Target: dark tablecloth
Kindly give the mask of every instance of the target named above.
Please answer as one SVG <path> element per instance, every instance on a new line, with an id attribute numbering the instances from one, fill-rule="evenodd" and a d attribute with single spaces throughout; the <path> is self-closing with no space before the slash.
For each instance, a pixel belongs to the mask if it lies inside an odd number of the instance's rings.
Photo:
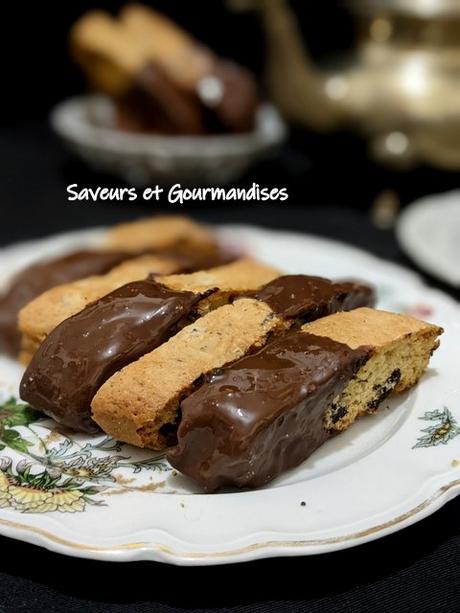
<path id="1" fill-rule="evenodd" d="M 64 557 L 30 545 L 0 537 L 0 612 L 45 611 L 56 613 L 79 611 L 104 612 L 175 612 L 179 611 L 278 612 L 409 612 L 460 611 L 460 498 L 448 504 L 434 515 L 403 531 L 360 547 L 322 556 L 275 559 L 222 567 L 181 568 L 151 563 L 114 564 Z M 0 158 L 2 173 L 0 200 L 2 219 L 0 226 L 0 244 L 79 227 L 110 223 L 162 209 L 134 204 L 68 204 L 65 198 L 65 185 L 76 182 L 82 185 L 109 184 L 110 178 L 93 176 L 64 152 L 50 135 L 45 124 L 5 128 L 0 135 Z M 288 185 L 293 196 L 287 204 L 218 205 L 182 208 L 169 206 L 168 211 L 183 211 L 203 220 L 217 223 L 242 222 L 307 232 L 348 242 L 388 259 L 411 266 L 399 249 L 392 231 L 378 230 L 371 224 L 367 210 L 358 203 L 371 192 L 365 185 L 365 171 L 358 177 L 364 189 L 356 191 L 357 178 L 341 174 L 339 181 L 324 173 L 320 181 L 303 154 L 287 146 L 279 160 L 268 161 L 245 180 L 274 185 Z M 443 287 L 432 279 L 426 278 L 429 283 Z M 382 188 L 389 183 L 385 177 Z"/>

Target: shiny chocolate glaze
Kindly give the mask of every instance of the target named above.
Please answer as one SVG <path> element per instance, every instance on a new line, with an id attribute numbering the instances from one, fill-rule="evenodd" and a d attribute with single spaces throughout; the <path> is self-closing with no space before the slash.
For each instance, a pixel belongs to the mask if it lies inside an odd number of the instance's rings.
<path id="1" fill-rule="evenodd" d="M 52 260 L 31 265 L 16 275 L 12 280 L 7 290 L 0 298 L 0 351 L 4 352 L 13 357 L 17 357 L 20 347 L 20 334 L 17 328 L 17 320 L 20 309 L 43 292 L 57 285 L 77 280 L 90 275 L 104 274 L 128 257 L 126 254 L 115 252 L 89 251 L 79 251 Z"/>
<path id="2" fill-rule="evenodd" d="M 303 322 L 312 321 L 321 317 L 340 311 L 344 311 L 364 306 L 372 306 L 375 300 L 373 289 L 363 284 L 350 282 L 336 283 L 321 277 L 302 275 L 285 275 L 277 278 L 267 284 L 253 296 L 265 302 L 278 315 L 285 318 L 299 318 Z"/>
<path id="3" fill-rule="evenodd" d="M 213 491 L 224 486 L 253 487 L 264 485 L 286 470 L 298 465 L 327 440 L 329 433 L 323 428 L 323 417 L 326 409 L 369 356 L 371 349 L 363 347 L 354 350 L 331 339 L 297 331 L 273 341 L 260 350 L 210 374 L 204 384 L 182 402 L 177 445 L 168 452 L 169 462 L 181 472 L 195 480 L 207 491 Z"/>
<path id="4" fill-rule="evenodd" d="M 18 313 L 25 305 L 44 292 L 58 285 L 78 280 L 89 276 L 105 274 L 123 261 L 153 252 L 144 250 L 137 253 L 107 252 L 101 251 L 79 251 L 48 261 L 38 263 L 28 267 L 16 275 L 11 282 L 8 289 L 0 297 L 0 351 L 16 358 L 19 352 L 21 336 L 17 326 Z M 228 263 L 236 258 L 216 249 L 216 253 L 210 254 L 197 252 L 186 256 L 177 254 L 173 249 L 158 252 L 167 257 L 176 258 L 178 263 L 178 272 L 192 272 L 198 270 L 203 270 Z"/>
<path id="5" fill-rule="evenodd" d="M 194 293 L 173 291 L 151 279 L 129 283 L 93 303 L 75 315 L 65 320 L 53 330 L 38 349 L 24 375 L 20 387 L 21 398 L 61 423 L 77 431 L 92 432 L 99 428 L 91 418 L 90 404 L 99 387 L 118 370 L 165 342 L 192 313 L 195 306 L 202 296 Z"/>

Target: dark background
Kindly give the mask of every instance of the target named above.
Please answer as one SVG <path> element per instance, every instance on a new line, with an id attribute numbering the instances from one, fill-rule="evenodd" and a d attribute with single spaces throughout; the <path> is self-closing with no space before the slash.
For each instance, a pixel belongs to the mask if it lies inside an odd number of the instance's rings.
<path id="1" fill-rule="evenodd" d="M 21 543 L 0 538 L 0 612 L 33 611 L 157 612 L 196 611 L 269 612 L 415 612 L 460 611 L 460 500 L 449 503 L 435 515 L 402 532 L 358 548 L 318 557 L 269 560 L 228 567 L 183 569 L 149 563 L 111 564 L 67 558 Z M 53 103 L 84 90 L 84 83 L 67 54 L 67 30 L 83 11 L 96 7 L 116 9 L 122 2 L 9 2 L 2 5 L 2 88 L 0 122 L 0 211 L 0 245 L 73 228 L 116 222 L 160 209 L 147 204 L 67 204 L 65 185 L 115 185 L 117 180 L 94 175 L 68 153 L 48 129 L 47 114 Z M 458 187 L 458 175 L 421 167 L 405 173 L 377 167 L 368 160 L 365 142 L 348 133 L 320 136 L 295 127 L 278 157 L 263 162 L 240 181 L 239 185 L 262 184 L 288 187 L 291 197 L 286 205 L 217 204 L 179 208 L 201 220 L 218 223 L 243 222 L 308 232 L 348 242 L 380 256 L 416 269 L 400 250 L 392 229 L 380 230 L 373 225 L 370 213 L 374 199 L 383 189 L 394 189 L 403 205 L 419 196 Z M 264 49 L 263 36 L 255 15 L 228 15 L 221 0 L 158 0 L 154 5 L 169 14 L 218 51 L 262 73 Z M 333 0 L 293 0 L 310 50 L 318 60 L 350 47 L 354 33 L 348 13 Z M 458 298 L 459 294 L 425 276 L 428 283 L 442 287 Z"/>
<path id="2" fill-rule="evenodd" d="M 29 151 L 51 137 L 44 129 L 49 108 L 64 98 L 84 91 L 85 85 L 81 74 L 69 58 L 67 46 L 67 33 L 74 20 L 90 8 L 102 8 L 115 13 L 124 2 L 109 0 L 97 2 L 68 0 L 64 2 L 26 3 L 9 1 L 2 6 L 2 34 L 0 44 L 4 47 L 2 67 L 3 94 L 1 101 L 0 125 L 6 126 L 2 137 L 15 139 L 18 134 L 30 142 Z M 290 142 L 285 145 L 281 159 L 274 164 L 266 163 L 253 170 L 239 184 L 251 184 L 253 180 L 258 181 L 287 186 L 291 196 L 290 201 L 303 207 L 313 204 L 339 204 L 354 208 L 369 209 L 376 197 L 385 189 L 395 190 L 402 206 L 425 193 L 444 191 L 458 185 L 457 173 L 443 172 L 424 167 L 402 172 L 378 167 L 369 161 L 365 142 L 348 132 L 320 135 L 293 127 Z M 171 16 L 195 35 L 223 55 L 232 58 L 249 67 L 260 77 L 263 71 L 264 38 L 256 13 L 230 13 L 223 0 L 150 0 L 151 4 Z M 353 20 L 341 1 L 333 0 L 307 1 L 292 0 L 309 50 L 319 62 L 352 48 L 354 37 Z M 62 153 L 61 174 L 66 184 L 69 176 L 88 186 L 101 182 L 101 177 L 94 178 L 77 162 L 69 167 L 70 162 Z M 21 164 L 23 152 L 19 152 L 12 162 L 16 166 Z M 116 184 L 112 179 L 106 178 L 103 184 Z"/>
<path id="3" fill-rule="evenodd" d="M 115 14 L 125 2 L 121 0 L 103 0 L 95 2 L 84 0 L 61 2 L 28 3 L 10 2 L 1 8 L 4 12 L 2 33 L 10 61 L 2 64 L 7 73 L 7 82 L 12 83 L 11 94 L 5 102 L 8 115 L 3 114 L 1 121 L 6 123 L 44 117 L 51 105 L 62 99 L 79 92 L 84 88 L 84 82 L 78 69 L 72 63 L 67 54 L 67 33 L 74 21 L 86 11 L 96 8 L 104 9 Z M 205 43 L 224 56 L 231 58 L 251 68 L 255 73 L 260 74 L 263 66 L 264 40 L 256 13 L 235 13 L 228 10 L 224 0 L 147 0 L 143 4 L 149 4 L 171 17 Z M 353 38 L 352 22 L 347 11 L 335 0 L 322 0 L 318 2 L 306 2 L 302 0 L 295 0 L 291 3 L 295 8 L 308 41 L 311 52 L 318 58 L 349 47 Z"/>

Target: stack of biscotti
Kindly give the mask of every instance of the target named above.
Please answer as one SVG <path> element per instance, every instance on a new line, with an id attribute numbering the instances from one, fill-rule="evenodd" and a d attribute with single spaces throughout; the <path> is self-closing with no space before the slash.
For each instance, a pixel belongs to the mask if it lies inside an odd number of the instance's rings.
<path id="1" fill-rule="evenodd" d="M 64 424 L 79 430 L 91 432 L 97 428 L 90 416 L 90 403 L 97 390 L 113 373 L 166 341 L 179 330 L 206 312 L 217 308 L 237 295 L 252 292 L 280 274 L 278 270 L 250 259 L 244 259 L 211 269 L 187 274 L 149 276 L 121 285 L 119 276 L 97 277 L 78 283 L 51 290 L 26 307 L 21 314 L 21 325 L 25 335 L 24 347 L 30 350 L 31 361 L 21 384 L 21 395 L 37 408 L 42 410 Z M 110 292 L 105 292 L 110 285 L 117 287 Z"/>
<path id="2" fill-rule="evenodd" d="M 322 278 L 299 275 L 279 277 L 262 288 L 251 297 L 244 297 L 209 313 L 183 329 L 168 341 L 136 362 L 123 369 L 104 384 L 94 397 L 92 404 L 93 419 L 111 436 L 138 446 L 162 450 L 174 437 L 181 402 L 206 374 L 264 346 L 269 339 L 301 324 L 328 314 L 373 303 L 373 293 L 367 286 L 351 283 L 333 283 Z"/>
<path id="3" fill-rule="evenodd" d="M 221 365 L 265 342 L 270 335 L 324 314 L 372 302 L 372 291 L 368 287 L 353 283 L 333 283 L 324 279 L 299 275 L 279 277 L 279 271 L 253 260 L 245 259 L 210 270 L 188 274 L 151 277 L 126 284 L 88 304 L 81 310 L 72 315 L 73 303 L 65 300 L 59 304 L 55 297 L 56 291 L 44 296 L 23 313 L 24 330 L 32 330 L 38 319 L 41 333 L 46 337 L 35 352 L 21 383 L 21 397 L 62 423 L 75 429 L 91 432 L 97 427 L 91 416 L 91 401 L 100 388 L 113 374 L 146 354 L 155 360 L 159 351 L 162 372 L 154 375 L 166 395 L 184 379 L 190 385 L 210 368 Z M 125 431 L 118 436 L 124 440 L 137 440 L 126 423 Z M 202 326 L 209 330 L 211 349 L 207 337 L 200 334 Z M 102 418 L 98 417 L 99 424 L 109 432 Z M 133 410 L 133 414 L 142 419 L 142 411 Z M 113 421 L 116 412 L 111 411 L 108 419 Z M 101 287 L 105 288 L 106 279 L 101 278 Z M 51 313 L 51 317 L 43 319 L 42 314 Z M 55 328 L 49 329 L 57 321 L 61 321 Z M 164 429 L 158 433 L 159 440 L 163 435 Z M 58 306 L 53 313 L 53 302 Z"/>
<path id="4" fill-rule="evenodd" d="M 249 360 L 275 336 L 283 338 L 291 323 L 265 303 L 256 299 L 244 298 L 210 313 L 183 329 L 166 343 L 120 371 L 106 382 L 95 396 L 92 403 L 93 419 L 107 432 L 115 437 L 138 446 L 162 450 L 178 429 L 179 438 L 186 421 L 188 401 L 194 394 L 206 389 L 210 382 L 203 384 L 210 376 L 219 389 L 223 369 L 247 355 Z M 338 328 L 330 335 L 331 341 L 344 345 L 349 353 L 363 346 L 366 350 L 357 363 L 364 366 L 366 360 L 374 356 L 368 367 L 372 370 L 382 361 L 385 365 L 371 377 L 364 369 L 357 379 L 363 387 L 358 395 L 354 392 L 357 382 L 340 400 L 327 397 L 331 405 L 327 414 L 324 406 L 324 426 L 326 431 L 337 430 L 354 420 L 358 414 L 376 408 L 386 395 L 398 392 L 415 384 L 427 366 L 429 357 L 436 346 L 440 328 L 405 316 L 368 309 L 359 309 L 322 318 L 304 327 L 306 331 L 311 327 L 311 335 L 321 336 L 322 326 L 331 321 Z M 269 372 L 267 394 L 277 397 L 276 382 L 284 379 L 285 357 L 281 356 L 273 360 L 273 364 L 261 367 Z M 316 361 L 320 369 L 325 366 L 333 380 L 340 371 L 329 356 L 325 358 L 318 349 L 320 358 Z M 238 399 L 231 411 L 234 417 L 247 424 L 254 421 Z M 238 395 L 235 381 L 230 373 L 223 400 L 226 410 L 233 394 Z M 304 379 L 296 373 L 298 384 L 303 392 L 317 388 L 318 381 Z M 229 432 L 234 426 L 230 419 L 227 429 L 220 428 L 214 405 L 210 418 L 217 431 Z M 250 390 L 258 384 L 258 370 L 249 374 L 244 387 Z M 352 330 L 355 325 L 362 331 L 358 345 L 353 339 Z M 203 405 L 200 401 L 198 422 L 205 424 Z M 306 353 L 309 359 L 316 355 L 311 347 Z M 283 390 L 279 398 L 290 398 L 291 394 Z M 254 404 L 264 406 L 267 399 L 262 398 Z M 352 402 L 345 401 L 352 392 L 356 397 Z M 202 426 L 209 435 L 211 425 L 207 424 Z M 383 331 L 379 329 L 382 324 L 389 326 Z M 202 448 L 209 449 L 209 440 Z"/>
<path id="5" fill-rule="evenodd" d="M 439 344 L 438 337 L 443 329 L 408 316 L 365 308 L 360 308 L 347 312 L 340 312 L 304 325 L 299 330 L 272 341 L 259 350 L 207 375 L 204 381 L 182 400 L 180 407 L 181 418 L 177 430 L 177 444 L 167 454 L 172 465 L 210 491 L 226 486 L 257 487 L 266 484 L 283 472 L 300 464 L 332 435 L 349 427 L 361 415 L 375 411 L 384 398 L 408 389 L 416 384 L 427 367 L 430 356 Z"/>
<path id="6" fill-rule="evenodd" d="M 41 329 L 46 338 L 38 348 L 21 382 L 21 397 L 56 420 L 76 430 L 91 432 L 99 428 L 120 441 L 157 450 L 167 449 L 170 463 L 210 492 L 225 486 L 258 487 L 304 460 L 334 433 L 349 427 L 361 414 L 374 411 L 385 397 L 414 386 L 424 372 L 443 329 L 407 316 L 375 310 L 373 290 L 360 283 L 335 283 L 323 278 L 303 275 L 280 275 L 276 270 L 247 259 L 207 271 L 151 277 L 122 286 L 88 304 L 79 296 L 70 308 L 61 302 L 54 315 L 52 330 L 49 322 Z M 54 299 L 51 293 L 43 298 L 47 311 Z M 86 305 L 79 312 L 73 310 L 77 303 Z"/>
<path id="7" fill-rule="evenodd" d="M 195 40 L 169 19 L 150 8 L 137 4 L 129 4 L 124 7 L 117 19 L 100 10 L 87 12 L 74 25 L 70 34 L 71 50 L 74 58 L 84 72 L 92 88 L 111 97 L 116 104 L 118 127 L 132 131 L 146 131 L 170 134 L 203 134 L 211 132 L 245 132 L 253 129 L 258 101 L 257 89 L 253 76 L 244 68 L 221 58 Z"/>
<path id="8" fill-rule="evenodd" d="M 251 259 L 241 259 L 229 264 L 189 274 L 168 274 L 178 270 L 178 261 L 166 255 L 160 256 L 142 256 L 123 263 L 105 275 L 93 276 L 72 283 L 60 285 L 44 293 L 26 305 L 19 313 L 19 328 L 22 334 L 22 345 L 21 362 L 27 365 L 39 346 L 53 329 L 64 320 L 81 311 L 88 305 L 129 282 L 140 281 L 151 275 L 160 280 L 162 284 L 172 290 L 200 292 L 206 293 L 210 288 L 219 287 L 219 293 L 210 295 L 207 302 L 203 297 L 200 303 L 200 310 L 205 309 L 208 301 L 227 300 L 232 293 L 250 291 L 267 282 L 278 275 L 278 271 Z"/>
<path id="9" fill-rule="evenodd" d="M 94 275 L 98 276 L 105 274 L 121 263 L 142 254 L 155 254 L 156 257 L 147 258 L 129 263 L 114 271 L 114 276 L 119 275 L 123 282 L 130 280 L 130 269 L 135 273 L 134 280 L 142 271 L 142 276 L 146 276 L 147 272 L 161 274 L 206 268 L 216 265 L 225 259 L 213 234 L 207 229 L 182 216 L 158 216 L 151 218 L 123 224 L 107 230 L 98 244 L 93 248 L 64 254 L 56 258 L 38 262 L 21 271 L 10 282 L 7 288 L 0 297 L 0 350 L 15 358 L 17 357 L 20 349 L 20 333 L 18 329 L 18 314 L 21 308 L 50 288 Z M 26 355 L 31 352 L 26 347 Z"/>

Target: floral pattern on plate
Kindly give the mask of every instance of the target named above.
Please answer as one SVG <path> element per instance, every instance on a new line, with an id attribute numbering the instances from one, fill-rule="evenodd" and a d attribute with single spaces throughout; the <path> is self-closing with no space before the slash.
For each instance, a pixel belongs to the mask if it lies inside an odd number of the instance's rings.
<path id="1" fill-rule="evenodd" d="M 84 511 L 88 504 L 99 505 L 104 504 L 103 494 L 108 491 L 130 489 L 129 484 L 135 480 L 126 475 L 126 470 L 133 475 L 148 471 L 164 476 L 173 471 L 162 455 L 158 454 L 135 461 L 131 456 L 123 453 L 124 445 L 105 436 L 94 437 L 82 444 L 76 441 L 76 437 L 62 430 L 41 414 L 11 397 L 0 405 L 0 463 L 0 508 L 9 507 L 22 512 L 40 513 L 53 511 L 66 512 Z M 152 490 L 158 487 L 164 488 L 165 481 L 155 481 L 151 482 Z"/>
<path id="2" fill-rule="evenodd" d="M 414 447 L 415 448 L 436 446 L 442 444 L 446 445 L 450 441 L 460 434 L 460 429 L 450 410 L 446 407 L 441 410 L 435 410 L 426 412 L 420 419 L 431 422 L 433 424 L 421 430 L 425 435 L 419 437 Z"/>
<path id="3" fill-rule="evenodd" d="M 15 363 L 0 356 L 0 533 L 63 553 L 112 561 L 152 560 L 185 565 L 215 564 L 245 561 L 277 555 L 307 555 L 339 550 L 385 536 L 419 520 L 438 509 L 460 491 L 460 465 L 457 428 L 460 423 L 458 363 L 460 308 L 451 298 L 422 284 L 415 274 L 346 245 L 311 236 L 239 226 L 219 228 L 219 235 L 228 244 L 241 245 L 256 257 L 291 274 L 314 274 L 337 279 L 351 278 L 367 280 L 379 288 L 378 308 L 409 313 L 435 322 L 445 329 L 439 350 L 434 353 L 429 370 L 415 390 L 385 402 L 376 414 L 363 419 L 339 437 L 334 437 L 302 465 L 260 490 L 202 495 L 192 483 L 170 469 L 163 456 L 114 442 L 104 436 L 90 437 L 66 432 L 16 400 L 22 369 Z M 35 259 L 97 243 L 100 233 L 94 230 L 58 236 L 3 249 L 0 261 L 0 284 L 22 266 Z"/>

